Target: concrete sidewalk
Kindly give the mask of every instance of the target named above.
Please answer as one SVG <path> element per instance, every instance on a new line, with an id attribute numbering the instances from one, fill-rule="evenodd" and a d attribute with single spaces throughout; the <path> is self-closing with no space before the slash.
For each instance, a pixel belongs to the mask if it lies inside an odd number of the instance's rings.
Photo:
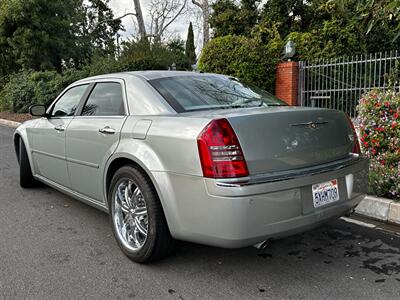
<path id="1" fill-rule="evenodd" d="M 0 119 L 0 125 L 3 125 L 8 126 L 14 128 L 18 127 L 21 123 L 13 121 L 2 119 Z"/>

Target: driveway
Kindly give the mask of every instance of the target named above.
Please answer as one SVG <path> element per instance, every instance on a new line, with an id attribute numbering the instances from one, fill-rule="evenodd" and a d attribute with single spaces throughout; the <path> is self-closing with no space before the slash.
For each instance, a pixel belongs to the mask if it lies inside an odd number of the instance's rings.
<path id="1" fill-rule="evenodd" d="M 151 265 L 141 265 L 133 263 L 122 254 L 113 238 L 107 215 L 91 207 L 70 198 L 48 187 L 25 190 L 20 188 L 18 182 L 18 166 L 12 143 L 12 129 L 0 125 L 0 299 L 73 299 L 83 297 L 97 299 L 113 298 L 118 299 L 258 299 L 270 298 L 315 299 L 398 299 L 400 295 L 400 237 L 398 233 L 369 228 L 338 220 L 312 231 L 273 242 L 264 250 L 249 248 L 233 250 L 221 249 L 180 242 L 175 255 Z"/>

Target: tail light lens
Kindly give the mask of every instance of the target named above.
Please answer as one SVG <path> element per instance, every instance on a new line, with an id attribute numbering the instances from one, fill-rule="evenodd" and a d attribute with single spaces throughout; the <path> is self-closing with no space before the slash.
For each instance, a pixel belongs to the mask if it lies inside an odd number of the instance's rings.
<path id="1" fill-rule="evenodd" d="M 213 178 L 227 178 L 244 177 L 249 175 L 246 162 L 243 153 L 236 135 L 229 122 L 225 119 L 218 119 L 210 122 L 203 130 L 200 134 L 197 141 L 198 143 L 199 154 L 204 177 Z"/>
<path id="2" fill-rule="evenodd" d="M 352 153 L 361 154 L 361 150 L 358 137 L 353 123 L 351 120 L 351 118 L 346 114 L 347 119 L 352 129 L 353 133 L 353 137 L 354 145 L 352 151 Z"/>

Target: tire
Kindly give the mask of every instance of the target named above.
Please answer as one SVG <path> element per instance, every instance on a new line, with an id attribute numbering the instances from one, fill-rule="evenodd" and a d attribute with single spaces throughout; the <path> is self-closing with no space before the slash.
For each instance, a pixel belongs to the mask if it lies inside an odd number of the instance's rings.
<path id="1" fill-rule="evenodd" d="M 117 242 L 123 253 L 132 260 L 139 263 L 146 263 L 160 259 L 168 255 L 173 251 L 175 242 L 170 233 L 160 201 L 156 191 L 151 181 L 143 172 L 132 165 L 121 167 L 114 175 L 110 185 L 108 196 L 109 212 L 113 232 Z"/>
<path id="2" fill-rule="evenodd" d="M 32 172 L 30 164 L 25 145 L 21 138 L 20 137 L 19 144 L 19 154 L 20 178 L 20 186 L 23 188 L 29 188 L 34 187 L 38 185 L 38 183 L 34 178 L 32 174 Z"/>

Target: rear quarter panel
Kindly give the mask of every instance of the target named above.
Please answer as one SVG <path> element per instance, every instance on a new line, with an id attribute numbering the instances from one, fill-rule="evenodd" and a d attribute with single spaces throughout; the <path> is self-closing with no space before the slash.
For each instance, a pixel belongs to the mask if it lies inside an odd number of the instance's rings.
<path id="1" fill-rule="evenodd" d="M 203 128 L 208 124 L 209 120 L 200 118 L 186 118 L 172 115 L 170 116 L 132 116 L 128 117 L 121 134 L 121 141 L 116 153 L 128 153 L 137 159 L 150 171 L 172 172 L 189 175 L 202 176 L 202 171 L 199 158 L 197 144 L 197 137 Z M 136 124 L 143 121 L 152 121 L 145 136 L 141 133 L 136 132 L 137 129 Z"/>

